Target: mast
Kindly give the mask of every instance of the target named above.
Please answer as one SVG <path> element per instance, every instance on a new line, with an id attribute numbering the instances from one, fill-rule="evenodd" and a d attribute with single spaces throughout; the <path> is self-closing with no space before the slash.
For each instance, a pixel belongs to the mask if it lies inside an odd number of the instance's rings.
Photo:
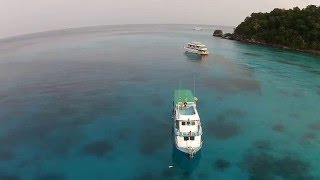
<path id="1" fill-rule="evenodd" d="M 180 103 L 181 95 L 180 97 L 181 85 L 181 80 L 180 80 L 179 93 L 179 101 Z"/>
<path id="2" fill-rule="evenodd" d="M 194 77 L 194 97 L 196 97 L 195 84 L 195 74 Z"/>

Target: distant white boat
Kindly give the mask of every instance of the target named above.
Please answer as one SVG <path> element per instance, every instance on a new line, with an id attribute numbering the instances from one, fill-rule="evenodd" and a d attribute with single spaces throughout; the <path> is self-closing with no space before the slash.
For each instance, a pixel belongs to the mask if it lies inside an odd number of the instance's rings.
<path id="1" fill-rule="evenodd" d="M 188 45 L 184 47 L 186 51 L 186 52 L 202 55 L 208 55 L 209 53 L 207 47 L 203 44 L 199 42 L 191 42 L 187 44 Z"/>
<path id="2" fill-rule="evenodd" d="M 196 27 L 193 29 L 198 31 L 203 29 L 200 27 Z"/>
<path id="3" fill-rule="evenodd" d="M 202 129 L 200 119 L 198 112 L 196 108 L 196 104 L 197 98 L 193 96 L 191 90 L 174 90 L 173 111 L 173 115 L 174 113 L 173 120 L 174 132 L 176 148 L 181 151 L 190 155 L 190 157 L 193 157 L 195 153 L 201 149 L 202 145 Z"/>

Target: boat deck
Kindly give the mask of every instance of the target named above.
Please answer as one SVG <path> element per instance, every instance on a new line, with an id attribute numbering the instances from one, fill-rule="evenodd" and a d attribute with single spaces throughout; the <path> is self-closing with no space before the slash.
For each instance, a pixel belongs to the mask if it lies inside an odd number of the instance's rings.
<path id="1" fill-rule="evenodd" d="M 180 114 L 183 115 L 194 115 L 195 113 L 194 107 L 192 106 L 191 106 L 184 108 L 180 108 L 179 111 Z"/>

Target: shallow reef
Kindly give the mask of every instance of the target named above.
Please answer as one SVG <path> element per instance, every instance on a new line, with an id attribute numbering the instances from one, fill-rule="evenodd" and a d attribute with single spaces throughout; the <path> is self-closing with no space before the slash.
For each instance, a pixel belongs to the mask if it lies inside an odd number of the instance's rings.
<path id="1" fill-rule="evenodd" d="M 208 88 L 216 90 L 219 92 L 224 93 L 246 92 L 258 92 L 260 95 L 261 91 L 261 87 L 260 82 L 254 79 L 248 78 L 225 78 L 211 77 L 203 80 L 203 85 Z"/>
<path id="2" fill-rule="evenodd" d="M 253 146 L 258 149 L 261 150 L 270 150 L 271 148 L 271 142 L 267 140 L 257 140 L 253 142 Z"/>
<path id="3" fill-rule="evenodd" d="M 218 159 L 214 162 L 213 167 L 217 170 L 218 170 L 222 171 L 230 167 L 231 165 L 232 164 L 228 161 L 224 159 Z"/>
<path id="4" fill-rule="evenodd" d="M 310 124 L 309 127 L 311 130 L 320 130 L 320 121 L 316 121 L 316 122 Z"/>
<path id="5" fill-rule="evenodd" d="M 262 180 L 267 179 L 275 179 L 280 177 L 283 179 L 297 179 L 295 180 L 313 179 L 309 172 L 310 168 L 310 164 L 307 162 L 297 157 L 291 157 L 287 156 L 281 157 L 274 157 L 273 155 L 266 153 L 253 153 L 244 155 L 242 162 L 239 163 L 240 168 L 249 172 L 249 179 L 255 180 L 262 179 Z"/>
<path id="6" fill-rule="evenodd" d="M 242 53 L 249 56 L 258 57 L 262 57 L 263 55 L 255 53 L 248 52 L 244 52 Z"/>
<path id="7" fill-rule="evenodd" d="M 284 125 L 280 123 L 277 123 L 272 125 L 272 130 L 276 132 L 284 132 L 285 130 L 285 126 Z"/>
<path id="8" fill-rule="evenodd" d="M 298 113 L 292 112 L 294 113 L 289 113 L 289 117 L 294 118 L 299 118 L 300 116 L 300 114 Z"/>
<path id="9" fill-rule="evenodd" d="M 301 143 L 310 143 L 310 141 L 315 140 L 317 137 L 316 133 L 312 132 L 307 132 L 305 133 L 304 133 L 300 139 L 301 141 Z"/>
<path id="10" fill-rule="evenodd" d="M 241 130 L 241 129 L 240 125 L 236 122 L 235 121 L 226 119 L 226 117 L 222 115 L 219 115 L 216 119 L 207 123 L 206 128 L 209 132 L 209 133 L 213 135 L 217 138 L 223 140 L 228 139 L 237 135 L 240 134 Z"/>
<path id="11" fill-rule="evenodd" d="M 148 136 L 141 134 L 141 139 L 140 146 L 139 148 L 141 153 L 145 155 L 150 155 L 154 153 L 160 149 L 165 147 L 171 141 L 170 137 L 171 133 L 170 134 L 170 129 L 168 130 L 163 129 L 163 132 L 156 132 L 150 129 L 147 129 L 143 132 L 148 134 Z"/>
<path id="12" fill-rule="evenodd" d="M 107 154 L 112 151 L 113 151 L 113 147 L 112 143 L 106 140 L 100 140 L 88 144 L 84 146 L 83 150 L 85 154 L 95 156 L 97 157 L 101 157 Z"/>

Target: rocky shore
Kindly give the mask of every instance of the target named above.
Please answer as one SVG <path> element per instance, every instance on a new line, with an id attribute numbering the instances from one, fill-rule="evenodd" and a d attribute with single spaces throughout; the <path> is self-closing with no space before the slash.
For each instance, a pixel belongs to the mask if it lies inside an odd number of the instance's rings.
<path id="1" fill-rule="evenodd" d="M 277 48 L 294 51 L 306 53 L 310 53 L 311 54 L 320 56 L 320 51 L 316 50 L 308 49 L 298 49 L 287 47 L 282 45 L 266 43 L 264 42 L 258 41 L 254 39 L 248 39 L 244 37 L 230 33 L 223 34 L 221 30 L 218 31 L 221 31 L 221 35 L 219 32 L 219 34 L 213 33 L 213 36 L 218 37 L 220 37 L 224 39 L 233 40 L 249 44 L 253 44 L 260 45 Z M 216 29 L 215 32 L 217 31 Z"/>

